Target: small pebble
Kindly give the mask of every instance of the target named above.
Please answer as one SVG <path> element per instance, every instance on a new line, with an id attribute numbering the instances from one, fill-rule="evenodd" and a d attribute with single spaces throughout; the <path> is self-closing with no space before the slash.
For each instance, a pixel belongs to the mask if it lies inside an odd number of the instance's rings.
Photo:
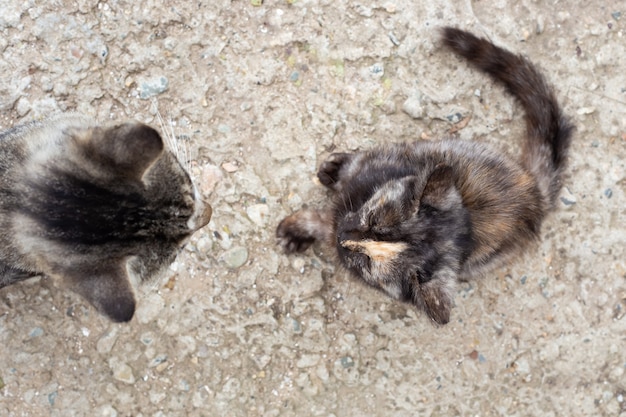
<path id="1" fill-rule="evenodd" d="M 581 115 L 585 115 L 594 113 L 597 110 L 593 107 L 582 107 L 577 110 L 577 114 Z"/>
<path id="2" fill-rule="evenodd" d="M 384 74 L 384 67 L 382 63 L 375 63 L 369 67 L 369 71 L 372 76 L 376 78 L 381 78 Z"/>
<path id="3" fill-rule="evenodd" d="M 362 4 L 355 4 L 355 9 L 359 15 L 369 18 L 373 16 L 373 11 L 371 7 L 368 7 Z"/>
<path id="4" fill-rule="evenodd" d="M 162 297 L 158 293 L 154 292 L 155 293 L 150 293 L 142 299 L 142 301 L 138 306 L 135 313 L 135 319 L 140 323 L 145 324 L 157 319 L 159 315 L 165 307 L 165 302 Z"/>
<path id="5" fill-rule="evenodd" d="M 48 401 L 51 406 L 54 406 L 56 398 L 57 398 L 59 392 L 55 391 L 49 394 L 48 395 Z"/>
<path id="6" fill-rule="evenodd" d="M 345 356 L 340 359 L 341 366 L 346 369 L 349 368 L 353 367 L 355 364 L 353 358 L 352 358 L 349 356 Z"/>
<path id="7" fill-rule="evenodd" d="M 530 33 L 527 29 L 523 29 L 522 32 L 521 37 L 521 41 L 527 41 L 530 35 Z"/>
<path id="8" fill-rule="evenodd" d="M 169 82 L 168 78 L 164 76 L 160 76 L 149 79 L 144 80 L 139 83 L 140 94 L 140 98 L 147 99 L 158 95 L 164 92 L 168 89 Z"/>
<path id="9" fill-rule="evenodd" d="M 612 197 L 613 193 L 611 188 L 607 188 L 604 192 L 604 194 L 609 200 Z"/>
<path id="10" fill-rule="evenodd" d="M 617 22 L 621 17 L 621 13 L 620 11 L 616 11 L 611 13 L 611 15 Z"/>
<path id="11" fill-rule="evenodd" d="M 537 35 L 542 34 L 545 28 L 545 20 L 542 15 L 537 18 L 535 33 L 536 32 Z"/>
<path id="12" fill-rule="evenodd" d="M 241 247 L 237 246 L 230 249 L 226 251 L 222 254 L 221 258 L 228 267 L 232 269 L 236 269 L 244 265 L 248 258 L 248 251 L 245 247 Z"/>
<path id="13" fill-rule="evenodd" d="M 34 327 L 36 328 L 32 329 L 29 335 L 32 338 L 41 336 L 44 332 L 42 328 L 38 327 Z"/>
<path id="14" fill-rule="evenodd" d="M 294 333 L 298 334 L 302 332 L 301 324 L 295 319 L 291 318 L 291 326 Z"/>
<path id="15" fill-rule="evenodd" d="M 18 114 L 18 116 L 22 117 L 26 115 L 31 109 L 31 104 L 28 99 L 24 98 L 26 97 L 21 97 L 18 101 L 16 105 L 16 110 Z"/>
<path id="16" fill-rule="evenodd" d="M 527 360 L 523 358 L 521 358 L 516 361 L 515 362 L 515 367 L 516 371 L 520 374 L 529 374 L 531 370 L 529 364 Z"/>
<path id="17" fill-rule="evenodd" d="M 135 384 L 135 379 L 132 368 L 127 364 L 115 358 L 111 358 L 109 361 L 109 365 L 113 373 L 113 377 L 117 380 L 129 384 Z"/>
<path id="18" fill-rule="evenodd" d="M 119 416 L 117 411 L 113 406 L 109 405 L 105 405 L 101 407 L 100 407 L 99 411 L 96 415 L 103 417 L 115 417 Z"/>
<path id="19" fill-rule="evenodd" d="M 388 36 L 391 41 L 395 46 L 399 46 L 400 45 L 400 41 L 398 39 L 394 34 L 393 32 L 389 32 L 388 35 Z"/>
<path id="20" fill-rule="evenodd" d="M 421 102 L 419 95 L 415 94 L 409 97 L 408 97 L 402 105 L 402 111 L 414 119 L 421 119 L 424 115 L 424 109 Z"/>
<path id="21" fill-rule="evenodd" d="M 99 339 L 96 344 L 96 348 L 97 352 L 104 355 L 110 353 L 117 340 L 118 334 L 117 326 L 112 328 L 103 335 Z"/>
<path id="22" fill-rule="evenodd" d="M 181 391 L 188 392 L 190 388 L 190 387 L 189 383 L 185 380 L 184 379 L 179 381 L 178 387 Z"/>
<path id="23" fill-rule="evenodd" d="M 255 204 L 247 207 L 246 212 L 249 219 L 258 226 L 262 227 L 266 225 L 269 214 L 269 208 L 267 204 Z"/>
<path id="24" fill-rule="evenodd" d="M 157 356 L 151 360 L 148 366 L 151 368 L 156 367 L 163 364 L 167 362 L 167 355 L 163 354 Z"/>
<path id="25" fill-rule="evenodd" d="M 223 179 L 223 175 L 219 168 L 214 165 L 208 164 L 204 166 L 203 165 L 200 176 L 201 180 L 200 187 L 202 191 L 203 195 L 208 195 L 212 193 L 219 182 Z"/>
<path id="26" fill-rule="evenodd" d="M 153 343 L 154 339 L 154 337 L 149 333 L 144 333 L 140 338 L 141 343 L 142 343 L 147 346 L 151 345 Z"/>
<path id="27" fill-rule="evenodd" d="M 454 124 L 457 123 L 463 119 L 463 117 L 461 113 L 457 113 L 450 115 L 446 116 L 447 120 Z"/>
<path id="28" fill-rule="evenodd" d="M 235 164 L 231 162 L 224 162 L 221 166 L 226 172 L 231 173 L 235 172 L 238 170 L 238 166 Z"/>
<path id="29" fill-rule="evenodd" d="M 316 354 L 305 354 L 297 361 L 296 366 L 299 368 L 308 368 L 317 365 L 320 359 L 320 355 Z"/>

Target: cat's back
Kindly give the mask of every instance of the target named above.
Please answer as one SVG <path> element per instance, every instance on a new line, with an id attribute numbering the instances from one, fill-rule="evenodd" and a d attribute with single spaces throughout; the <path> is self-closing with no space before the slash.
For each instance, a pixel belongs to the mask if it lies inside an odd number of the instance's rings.
<path id="1" fill-rule="evenodd" d="M 425 161 L 427 173 L 432 171 L 436 165 L 443 164 L 452 168 L 453 179 L 470 216 L 474 243 L 472 252 L 464 264 L 462 276 L 472 276 L 482 272 L 486 264 L 492 267 L 497 265 L 496 258 L 500 257 L 500 263 L 506 260 L 507 256 L 515 252 L 537 237 L 546 212 L 536 178 L 519 164 L 516 160 L 484 143 L 454 139 L 446 139 L 432 142 L 421 141 L 414 144 L 416 160 Z"/>
<path id="2" fill-rule="evenodd" d="M 472 200 L 490 192 L 495 188 L 493 197 L 502 196 L 509 190 L 530 189 L 535 186 L 533 179 L 517 162 L 490 145 L 474 141 L 468 141 L 452 138 L 445 138 L 440 140 L 421 140 L 413 142 L 400 143 L 383 146 L 364 152 L 354 159 L 348 168 L 353 178 L 362 177 L 366 171 L 377 172 L 376 178 L 385 181 L 410 175 L 423 178 L 424 183 L 436 166 L 444 164 L 452 168 L 457 186 L 470 208 L 473 207 Z M 385 172 L 391 173 L 386 175 L 379 175 Z"/>
<path id="3" fill-rule="evenodd" d="M 413 142 L 387 145 L 357 154 L 343 170 L 345 177 L 336 206 L 343 207 L 346 200 L 357 206 L 365 203 L 377 189 L 387 182 L 410 176 L 418 179 L 416 192 L 418 196 L 437 166 L 445 165 L 451 168 L 450 172 L 471 219 L 475 244 L 474 250 L 467 263 L 468 276 L 476 272 L 498 252 L 493 248 L 504 246 L 506 251 L 522 245 L 536 236 L 545 213 L 536 179 L 516 161 L 489 145 L 478 142 L 448 138 L 434 141 L 421 140 Z"/>
<path id="4" fill-rule="evenodd" d="M 15 235 L 13 231 L 13 225 L 17 208 L 24 205 L 24 190 L 25 182 L 30 178 L 36 177 L 43 168 L 63 159 L 62 156 L 67 152 L 64 137 L 68 129 L 77 128 L 86 128 L 94 125 L 94 121 L 86 116 L 74 113 L 68 113 L 41 120 L 36 120 L 17 125 L 0 132 L 0 261 L 8 261 L 10 265 L 18 257 L 16 248 Z M 1 274 L 5 278 L 10 275 L 10 269 L 8 265 L 0 263 L 0 270 L 5 271 Z"/>
<path id="5" fill-rule="evenodd" d="M 458 184 L 462 192 L 472 193 L 474 187 L 479 188 L 483 185 L 500 180 L 502 175 L 520 175 L 524 173 L 519 165 L 502 153 L 488 145 L 479 142 L 448 138 L 438 140 L 422 140 L 383 145 L 367 151 L 357 153 L 342 170 L 347 182 L 367 179 L 373 183 L 381 183 L 410 175 L 420 177 L 425 181 L 436 166 L 442 163 L 452 167 L 458 179 Z M 472 181 L 465 181 L 471 177 Z"/>
<path id="6" fill-rule="evenodd" d="M 68 113 L 51 117 L 47 119 L 30 121 L 10 128 L 0 132 L 0 182 L 4 182 L 8 187 L 11 183 L 7 182 L 10 178 L 15 185 L 16 176 L 23 169 L 32 168 L 32 163 L 42 163 L 63 153 L 66 143 L 65 138 L 68 129 L 85 129 L 97 125 L 92 118 L 76 113 Z"/>
<path id="7" fill-rule="evenodd" d="M 37 128 L 38 122 L 33 122 L 22 125 L 20 125 L 1 131 L 0 132 L 0 194 L 7 189 L 12 183 L 13 176 L 12 176 L 14 168 L 23 163 L 26 155 L 26 148 L 24 139 L 30 135 L 32 130 Z M 4 201 L 0 200 L 0 207 Z"/>
<path id="8" fill-rule="evenodd" d="M 67 158 L 67 154 L 72 151 L 67 146 L 67 135 L 68 129 L 86 129 L 95 125 L 94 119 L 75 113 L 59 114 L 47 119 L 30 121 L 10 128 L 0 132 L 0 226 L 6 231 L 10 219 L 9 214 L 12 208 L 21 203 L 19 199 L 20 191 L 26 179 L 36 177 L 40 175 L 46 175 L 43 171 L 52 164 L 60 163 Z M 6 244 L 6 237 L 0 233 L 0 244 Z"/>

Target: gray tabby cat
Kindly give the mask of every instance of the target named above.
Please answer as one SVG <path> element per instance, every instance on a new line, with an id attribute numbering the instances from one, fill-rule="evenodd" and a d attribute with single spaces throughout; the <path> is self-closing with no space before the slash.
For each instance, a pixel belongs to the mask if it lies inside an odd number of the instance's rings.
<path id="1" fill-rule="evenodd" d="M 391 145 L 353 154 L 334 153 L 322 164 L 317 174 L 322 184 L 335 192 L 331 208 L 324 210 L 302 210 L 284 219 L 278 226 L 277 237 L 286 252 L 302 252 L 317 239 L 334 247 L 341 264 L 364 282 L 396 299 L 411 303 L 428 314 L 435 323 L 444 324 L 449 321 L 457 283 L 500 264 L 538 238 L 542 221 L 553 207 L 561 187 L 561 179 L 573 130 L 572 124 L 564 117 L 552 90 L 538 70 L 526 58 L 511 53 L 471 34 L 454 28 L 445 28 L 442 32 L 443 44 L 500 83 L 519 101 L 525 112 L 526 129 L 521 158 L 517 161 L 483 144 L 449 139 Z"/>
<path id="2" fill-rule="evenodd" d="M 74 114 L 66 114 L 44 121 L 37 121 L 15 127 L 0 133 L 0 288 L 39 275 L 45 275 L 58 279 L 114 321 L 121 322 L 131 320 L 135 310 L 134 284 L 148 280 L 170 264 L 185 241 L 193 232 L 207 224 L 211 216 L 211 206 L 202 200 L 188 173 L 173 151 L 166 148 L 160 135 L 151 127 L 135 122 L 106 127 L 99 125 L 89 118 Z"/>

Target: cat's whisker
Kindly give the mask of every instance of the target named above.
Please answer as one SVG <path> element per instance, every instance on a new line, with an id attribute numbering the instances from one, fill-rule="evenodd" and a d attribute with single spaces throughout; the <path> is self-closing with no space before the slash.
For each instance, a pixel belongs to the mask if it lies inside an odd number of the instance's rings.
<path id="1" fill-rule="evenodd" d="M 177 138 L 174 129 L 174 122 L 170 115 L 168 119 L 168 135 L 174 147 L 174 151 L 177 158 L 181 163 L 183 163 L 182 159 L 180 142 Z"/>
<path id="2" fill-rule="evenodd" d="M 157 99 L 153 98 L 151 103 L 153 107 L 153 111 L 154 111 L 162 133 L 166 143 L 167 149 L 173 150 L 174 145 L 175 145 L 170 137 L 166 128 L 165 123 L 161 114 L 159 110 Z"/>
<path id="3" fill-rule="evenodd" d="M 154 111 L 165 141 L 167 148 L 174 154 L 176 158 L 187 172 L 191 174 L 191 161 L 190 150 L 188 141 L 177 137 L 175 130 L 175 121 L 169 116 L 167 124 L 158 108 L 158 103 L 156 99 L 152 99 L 152 105 Z"/>
<path id="4" fill-rule="evenodd" d="M 349 207 L 349 211 L 353 211 L 354 209 L 354 205 L 352 201 L 351 195 L 349 193 L 348 195 Z"/>
<path id="5" fill-rule="evenodd" d="M 347 207 L 345 199 L 343 195 L 341 195 L 341 203 L 345 211 L 346 209 L 347 211 Z"/>

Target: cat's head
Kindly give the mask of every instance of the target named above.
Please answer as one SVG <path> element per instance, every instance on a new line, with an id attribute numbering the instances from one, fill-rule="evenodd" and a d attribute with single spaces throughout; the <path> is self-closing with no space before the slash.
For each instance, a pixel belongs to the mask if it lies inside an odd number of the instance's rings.
<path id="1" fill-rule="evenodd" d="M 451 166 L 439 165 L 429 174 L 422 177 L 410 176 L 391 180 L 379 185 L 363 205 L 352 210 L 344 210 L 336 221 L 336 245 L 342 264 L 367 283 L 394 298 L 411 303 L 427 313 L 438 324 L 448 323 L 453 300 L 455 284 L 460 265 L 471 244 L 469 216 L 455 183 L 455 175 Z"/>
<path id="2" fill-rule="evenodd" d="M 211 206 L 203 201 L 186 168 L 153 128 L 140 123 L 128 123 L 106 127 L 79 124 L 64 127 L 49 146 L 29 164 L 16 228 L 22 248 L 35 258 L 38 270 L 48 275 L 57 277 L 114 321 L 129 321 L 135 312 L 134 285 L 150 278 L 170 264 L 189 236 L 210 221 Z"/>

